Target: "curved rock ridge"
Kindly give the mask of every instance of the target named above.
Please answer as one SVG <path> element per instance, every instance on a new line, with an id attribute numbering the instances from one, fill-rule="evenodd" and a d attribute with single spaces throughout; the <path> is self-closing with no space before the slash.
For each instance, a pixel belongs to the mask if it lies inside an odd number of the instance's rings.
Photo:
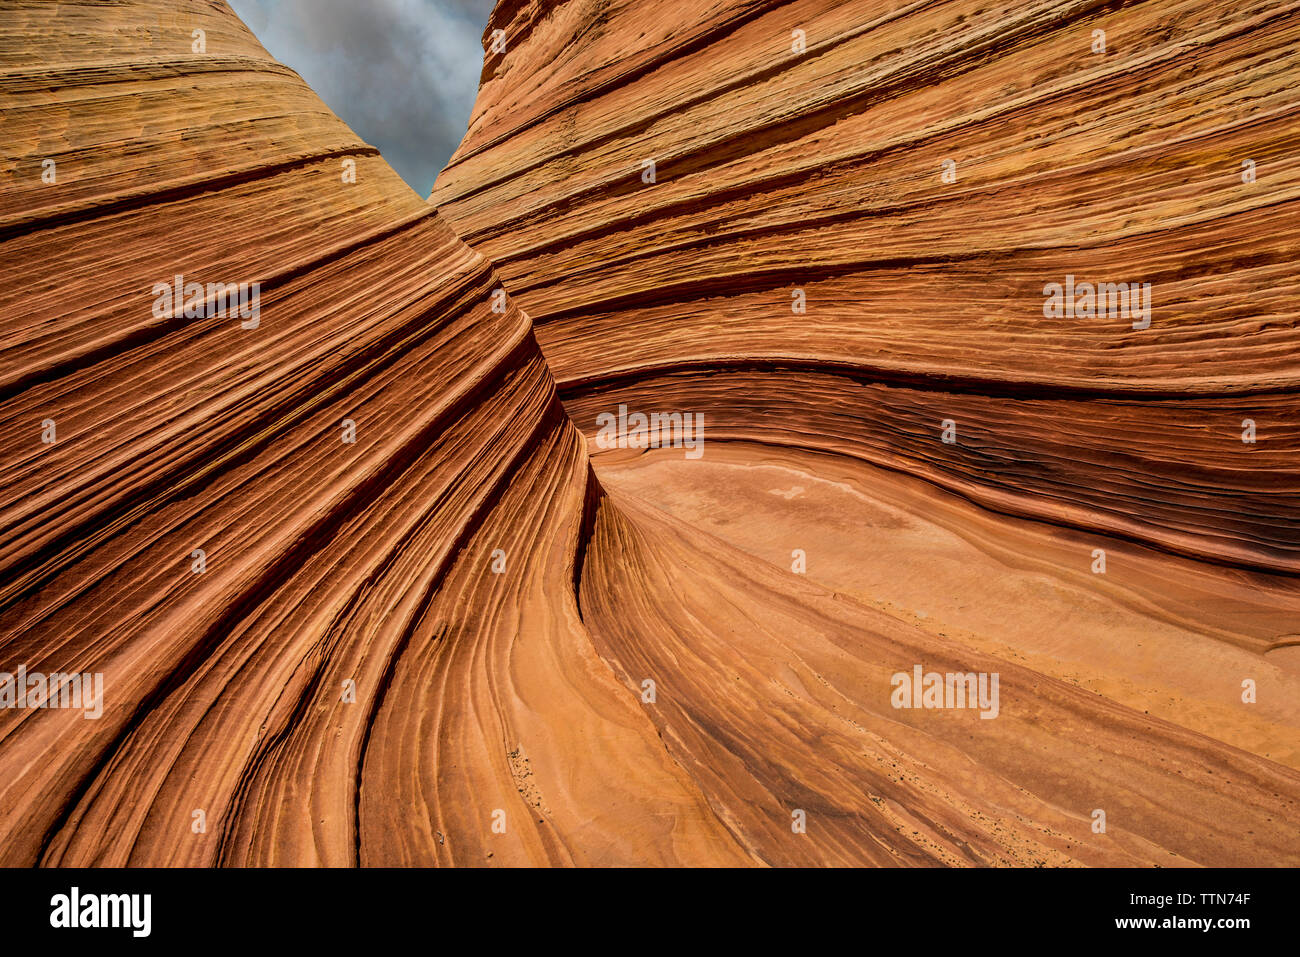
<path id="1" fill-rule="evenodd" d="M 700 137 L 699 165 L 745 163 L 816 205 L 842 203 L 850 221 L 870 184 L 848 154 L 841 184 L 803 182 L 766 158 L 814 113 L 771 114 L 766 145 L 755 112 L 714 102 L 703 82 L 775 104 L 788 97 L 783 58 L 765 66 L 759 37 L 799 7 L 752 4 L 652 11 L 609 3 L 499 6 L 488 29 L 507 28 L 507 54 L 487 57 L 482 97 L 463 148 L 437 188 L 462 190 L 441 212 L 419 198 L 289 70 L 272 60 L 224 3 L 201 0 L 9 4 L 0 16 L 0 263 L 0 835 L 0 865 L 1132 865 L 1300 864 L 1300 676 L 1286 657 L 1300 640 L 1296 578 L 1250 569 L 1285 563 L 1283 512 L 1293 461 L 1262 413 L 1252 463 L 1225 488 L 1195 411 L 1285 400 L 1284 315 L 1250 337 L 1261 386 L 1248 395 L 1232 362 L 1216 374 L 1195 335 L 1169 339 L 1198 361 L 1190 389 L 1134 385 L 1114 370 L 1081 392 L 1055 364 L 1035 365 L 1005 322 L 990 322 L 998 363 L 951 310 L 943 268 L 977 269 L 974 232 L 952 234 L 972 256 L 896 267 L 901 286 L 862 323 L 827 324 L 810 280 L 807 313 L 790 322 L 753 308 L 789 290 L 728 271 L 747 212 L 712 193 L 718 248 L 685 255 L 674 233 L 695 229 L 622 186 L 604 187 L 581 149 L 550 157 L 537 144 L 572 140 L 615 149 L 632 128 L 711 102 L 676 135 Z M 924 90 L 949 107 L 961 69 L 925 50 L 949 37 L 950 4 L 886 8 L 842 3 L 808 18 L 808 54 L 842 64 L 838 80 L 813 70 L 799 81 L 848 124 L 871 102 L 912 115 Z M 612 403 L 706 412 L 708 451 L 600 449 L 574 423 L 586 428 Z M 897 680 L 915 670 L 1000 680 L 981 707 L 899 707 Z M 1060 5 L 966 16 L 966 57 L 997 64 L 970 38 L 1022 23 L 989 50 L 1088 18 Z M 1136 442 L 1138 409 L 1151 417 L 1150 452 L 1193 461 L 1202 504 L 1131 449 L 1122 460 L 1086 451 L 1105 434 Z M 961 441 L 983 428 L 987 464 L 976 470 L 970 445 L 929 449 L 921 424 L 958 401 Z M 1268 110 L 1268 56 L 1247 9 L 1226 18 L 1259 56 L 1250 107 Z M 1059 450 L 1053 464 L 991 452 L 1013 432 Z M 915 38 L 917 62 L 882 88 L 892 58 L 888 37 Z M 1282 230 L 1253 237 L 1233 269 L 1270 271 L 1263 248 Z M 74 675 L 86 683 L 48 702 L 30 676 Z M 735 187 L 757 216 L 785 216 L 764 190 Z M 796 266 L 810 251 L 775 227 L 772 250 Z M 1097 475 L 1111 476 L 1109 508 L 1087 521 Z M 676 285 L 670 297 L 638 284 L 662 268 Z M 879 270 L 822 277 L 861 290 Z M 917 295 L 949 304 L 923 325 Z M 1087 571 L 1093 548 L 1110 557 L 1105 576 Z M 1201 119 L 1201 92 L 1189 86 L 1186 115 Z M 925 217 L 921 199 L 887 233 Z M 1258 686 L 1257 707 L 1242 704 L 1241 679 Z M 833 225 L 823 255 L 847 253 Z M 1257 29 L 1290 29 L 1285 8 Z M 1065 330 L 1034 348 L 1068 350 Z M 944 348 L 969 367 L 949 374 Z"/>
<path id="2" fill-rule="evenodd" d="M 611 395 L 705 414 L 712 437 L 829 450 L 920 477 L 1003 513 L 1109 533 L 1191 557 L 1272 572 L 1300 572 L 1300 379 L 1295 221 L 1300 208 L 1300 103 L 1292 80 L 1300 63 L 1300 7 L 1263 0 L 1140 3 L 802 2 L 635 3 L 623 0 L 499 4 L 487 29 L 505 32 L 505 52 L 489 60 L 468 134 L 430 197 L 469 245 L 492 259 L 515 300 L 530 314 L 562 395 L 581 429 L 595 432 L 593 410 L 613 407 Z M 1082 299 L 1063 301 L 1072 284 L 1149 284 L 1149 315 L 1101 314 Z M 1050 283 L 1061 284 L 1059 310 L 1048 305 Z M 956 442 L 942 442 L 946 420 L 955 424 Z"/>
<path id="3" fill-rule="evenodd" d="M 725 834 L 586 640 L 574 611 L 573 564 L 590 474 L 581 440 L 562 410 L 525 315 L 493 304 L 493 271 L 291 72 L 271 59 L 223 3 L 142 3 L 22 4 L 1 17 L 5 164 L 2 509 L 0 551 L 0 669 L 103 676 L 97 717 L 87 708 L 0 707 L 0 860 L 3 864 L 355 864 L 487 860 L 470 854 L 501 808 L 512 826 L 494 848 L 500 861 L 701 860 L 674 840 L 709 848 L 707 861 L 726 860 Z M 553 824 L 589 835 L 573 850 L 531 822 L 511 756 L 525 749 L 524 768 L 565 761 Z M 256 319 L 238 312 L 154 294 L 179 274 L 185 283 L 260 283 Z M 600 721 L 604 750 L 558 755 L 561 730 Z M 593 794 L 641 812 L 637 829 L 613 828 Z M 511 681 L 506 661 L 528 660 L 524 679 Z"/>

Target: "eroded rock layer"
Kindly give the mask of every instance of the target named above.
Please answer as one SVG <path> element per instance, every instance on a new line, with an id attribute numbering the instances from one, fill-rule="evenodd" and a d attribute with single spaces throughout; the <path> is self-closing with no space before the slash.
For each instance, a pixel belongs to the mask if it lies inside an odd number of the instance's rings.
<path id="1" fill-rule="evenodd" d="M 498 5 L 484 35 L 505 48 L 489 57 L 468 134 L 429 197 L 469 244 L 493 260 L 511 296 L 530 316 L 569 413 L 589 437 L 603 485 L 619 492 L 588 551 L 583 616 L 629 684 L 668 671 L 691 689 L 652 709 L 674 750 L 733 822 L 752 797 L 714 767 L 726 758 L 758 788 L 791 772 L 833 774 L 853 763 L 841 753 L 823 765 L 826 717 L 776 759 L 750 748 L 782 752 L 780 729 L 752 724 L 816 694 L 789 661 L 811 662 L 820 635 L 761 601 L 710 581 L 698 603 L 668 598 L 692 587 L 672 575 L 671 535 L 647 531 L 673 516 L 745 552 L 889 614 L 938 642 L 903 657 L 931 661 L 950 640 L 1289 766 L 1299 764 L 1300 402 L 1297 325 L 1297 99 L 1291 80 L 1300 58 L 1300 7 L 1267 3 L 657 3 L 573 1 Z M 1073 731 L 1042 750 L 1064 755 L 1099 739 L 1056 714 L 1048 684 L 1033 685 L 1044 725 Z M 692 450 L 656 449 L 655 412 L 704 422 Z M 836 689 L 841 707 L 873 709 L 885 700 L 865 664 Z M 780 845 L 788 860 L 872 859 L 843 832 L 837 852 L 797 840 Z M 615 625 L 613 596 L 634 590 L 669 627 Z M 1077 283 L 1132 285 L 1150 299 L 1052 302 Z M 1032 747 L 997 772 L 1036 794 L 1044 774 L 1064 775 L 1068 760 L 1034 771 Z M 910 807 L 963 806 L 949 754 L 937 803 L 909 794 Z M 1121 792 L 1170 760 L 1164 745 L 1114 779 Z M 1050 859 L 1037 844 L 1001 852 L 1003 860 Z M 989 770 L 1014 743 L 964 757 Z M 872 808 L 831 802 L 836 822 Z M 890 843 L 878 819 L 853 832 Z M 658 509 L 626 526 L 635 501 Z M 1244 701 L 1255 683 L 1268 685 L 1268 700 Z M 852 648 L 881 631 L 860 623 Z M 1065 853 L 1088 861 L 1086 836 Z M 1066 791 L 1088 791 L 1083 770 Z"/>
<path id="2" fill-rule="evenodd" d="M 1300 389 L 1296 326 L 1300 145 L 1295 74 L 1300 65 L 1300 7 L 1272 2 L 837 2 L 573 2 L 499 5 L 488 28 L 505 31 L 506 51 L 489 60 L 469 133 L 430 198 L 469 244 L 493 260 L 515 300 L 529 313 L 566 402 L 585 431 L 616 390 L 630 405 L 704 412 L 712 435 L 831 450 L 920 476 L 996 510 L 1120 535 L 1193 557 L 1269 571 L 1300 572 Z M 1149 284 L 1149 316 L 1088 315 L 1090 305 L 1045 316 L 1045 285 L 1077 283 Z M 942 442 L 945 421 L 954 423 L 956 442 Z"/>
<path id="3" fill-rule="evenodd" d="M 1110 8 L 720 4 L 708 8 L 502 3 L 488 29 L 507 29 L 507 54 L 490 57 L 471 133 L 428 206 L 217 1 L 13 3 L 0 10 L 0 317 L 0 865 L 1300 864 L 1299 676 L 1272 651 L 1294 651 L 1294 450 L 1286 297 L 1262 280 L 1292 267 L 1282 228 L 1227 239 L 1287 208 L 1277 182 L 1228 200 L 1199 186 L 1154 197 L 1164 211 L 1112 211 L 1075 195 L 1089 244 L 1203 282 L 1203 305 L 1117 343 L 1086 322 L 1019 324 L 995 308 L 1041 264 L 1060 270 L 1059 224 L 1025 238 L 1064 154 L 1080 182 L 1115 163 L 1109 126 L 1084 135 L 1060 118 L 1089 88 L 1113 85 L 1117 112 L 1134 96 L 1171 97 L 1154 43 L 1146 82 L 1111 60 L 1086 82 L 1059 64 L 1027 86 L 1019 68 Z M 1238 46 L 1254 66 L 1188 84 L 1179 131 L 1190 138 L 1240 83 L 1222 135 L 1282 143 L 1280 65 L 1295 49 L 1289 7 L 1170 19 L 1164 43 L 1200 36 L 1207 70 Z M 581 428 L 612 403 L 705 412 L 707 453 L 590 452 Z M 1001 677 L 992 709 L 898 709 L 892 679 L 915 668 Z M 940 137 L 988 144 L 945 197 L 904 159 Z M 18 673 L 103 676 L 97 700 L 6 701 Z M 1235 461 L 1216 448 L 1201 413 L 1257 416 L 1261 441 Z M 1211 230 L 1224 270 L 1199 280 L 1184 248 L 1195 230 Z M 1129 116 L 1148 176 L 1180 154 Z M 661 149 L 653 186 L 621 167 L 645 141 Z M 1100 544 L 1117 572 L 1102 580 L 1075 566 Z M 964 301 L 950 289 L 955 269 L 984 285 Z M 808 313 L 788 312 L 792 273 L 808 293 Z M 933 438 L 938 416 L 959 421 L 955 446 Z M 1257 711 L 1237 700 L 1243 675 L 1260 686 Z M 794 28 L 809 40 L 800 59 L 782 53 Z M 1106 14 L 1150 25 L 1145 4 Z M 998 88 L 1002 111 L 973 104 Z"/>
<path id="4" fill-rule="evenodd" d="M 103 674 L 102 709 L 0 708 L 0 860 L 7 864 L 330 864 L 488 860 L 471 852 L 502 808 L 511 827 L 495 855 L 504 862 L 653 858 L 652 837 L 683 835 L 717 859 L 720 827 L 586 640 L 574 611 L 573 564 L 590 471 L 578 434 L 562 411 L 524 315 L 491 308 L 492 271 L 289 71 L 270 59 L 224 4 L 139 3 L 7 7 L 3 19 L 5 185 L 2 528 L 3 666 L 7 672 Z M 596 851 L 526 834 L 533 811 L 516 788 L 509 753 L 523 750 L 572 778 L 573 799 L 557 802 L 559 821 L 589 833 Z M 197 282 L 260 282 L 258 319 L 155 307 L 154 285 L 179 274 Z M 642 809 L 640 829 L 616 829 L 593 807 L 592 789 Z M 571 727 L 600 726 L 605 750 L 574 756 L 554 751 Z M 522 691 L 508 680 L 511 653 L 531 661 Z M 449 689 L 444 703 L 427 679 L 428 666 Z M 689 859 L 666 842 L 659 861 Z M 54 182 L 42 182 L 45 158 L 54 160 Z"/>

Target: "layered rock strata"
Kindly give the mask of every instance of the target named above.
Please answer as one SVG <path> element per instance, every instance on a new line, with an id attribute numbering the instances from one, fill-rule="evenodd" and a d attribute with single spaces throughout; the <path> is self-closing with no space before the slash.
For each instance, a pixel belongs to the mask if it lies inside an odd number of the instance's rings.
<path id="1" fill-rule="evenodd" d="M 102 676 L 102 696 L 79 707 L 0 706 L 0 863 L 8 865 L 267 865 L 1298 864 L 1297 675 L 1271 657 L 1296 609 L 1294 338 L 1289 306 L 1287 64 L 1297 48 L 1291 7 L 1033 5 L 973 11 L 966 6 L 500 4 L 487 28 L 506 30 L 506 54 L 490 56 L 470 135 L 425 204 L 220 2 L 11 3 L 0 16 L 0 263 L 0 672 Z M 1148 330 L 1043 319 L 1036 285 L 1113 268 L 1159 289 Z M 592 452 L 593 417 L 619 403 L 705 414 L 705 454 Z M 895 708 L 895 678 L 914 669 L 999 676 L 992 708 Z M 998 588 L 914 581 L 960 564 L 986 575 L 1019 566 Z M 1262 174 L 1252 188 L 1219 188 L 1216 172 L 1245 146 Z M 1112 53 L 1059 55 L 1104 20 Z M 1167 676 L 1139 666 L 1141 641 L 1176 661 Z M 1099 543 L 1120 575 L 1080 572 Z M 1235 701 L 1242 676 L 1259 682 L 1259 710 Z M 1242 449 L 1235 418 L 1256 418 L 1260 441 Z M 1068 610 L 1058 637 L 1024 625 Z M 939 186 L 940 158 L 957 157 L 957 182 Z M 655 183 L 641 182 L 639 159 L 656 158 Z M 957 421 L 955 444 L 937 437 L 942 418 Z M 789 311 L 796 279 L 808 312 Z"/>

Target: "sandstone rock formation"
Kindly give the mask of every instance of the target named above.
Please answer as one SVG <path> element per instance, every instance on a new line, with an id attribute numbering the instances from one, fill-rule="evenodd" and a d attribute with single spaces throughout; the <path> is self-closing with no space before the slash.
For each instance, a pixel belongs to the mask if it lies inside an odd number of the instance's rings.
<path id="1" fill-rule="evenodd" d="M 1300 671 L 1287 656 L 1300 639 L 1300 426 L 1297 415 L 1294 71 L 1300 11 L 1275 4 L 718 3 L 500 2 L 485 33 L 505 31 L 506 52 L 490 55 L 467 139 L 425 204 L 216 0 L 13 3 L 0 12 L 1 259 L 0 672 L 103 674 L 102 715 L 61 707 L 0 707 L 0 862 L 7 865 L 1300 864 Z M 705 454 L 598 446 L 596 417 L 618 409 L 703 414 Z M 1150 327 L 1109 316 L 1045 316 L 1042 287 L 1066 279 L 1152 283 Z M 895 708 L 895 675 L 923 671 L 1000 676 L 995 719 L 974 708 Z M 258 284 L 257 309 L 233 310 L 215 284 Z"/>
<path id="2" fill-rule="evenodd" d="M 578 425 L 590 428 L 589 410 L 616 392 L 706 411 L 715 433 L 839 452 L 910 472 L 998 511 L 1119 534 L 1195 557 L 1276 571 L 1300 572 L 1294 217 L 1300 182 L 1294 79 L 1300 27 L 1295 11 L 1272 3 L 1139 3 L 1113 11 L 1089 2 L 982 5 L 962 3 L 621 4 L 578 2 L 498 6 L 491 25 L 511 38 L 502 61 L 490 65 L 470 130 L 431 198 L 470 246 L 489 256 L 532 322 Z M 1044 317 L 1043 285 L 1073 275 L 1080 281 L 1152 284 L 1152 326 L 1136 330 L 1127 318 Z M 961 439 L 952 447 L 935 442 L 945 418 L 956 422 Z M 1246 447 L 1239 438 L 1248 417 L 1268 439 Z M 793 288 L 805 292 L 807 313 L 791 313 Z M 1106 52 L 1092 53 L 1093 30 L 1106 30 Z M 1243 183 L 1242 161 L 1256 163 L 1256 181 Z M 655 162 L 655 183 L 644 183 L 644 162 Z"/>

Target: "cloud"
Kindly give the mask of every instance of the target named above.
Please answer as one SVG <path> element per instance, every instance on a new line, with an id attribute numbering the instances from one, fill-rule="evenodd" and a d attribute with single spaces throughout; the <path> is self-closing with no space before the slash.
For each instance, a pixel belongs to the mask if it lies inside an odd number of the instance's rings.
<path id="1" fill-rule="evenodd" d="M 227 0 L 271 54 L 298 72 L 332 110 L 369 143 L 377 147 L 386 160 L 422 196 L 428 196 L 437 173 L 444 167 L 465 133 L 483 63 L 482 33 L 495 0 L 270 0 Z"/>

